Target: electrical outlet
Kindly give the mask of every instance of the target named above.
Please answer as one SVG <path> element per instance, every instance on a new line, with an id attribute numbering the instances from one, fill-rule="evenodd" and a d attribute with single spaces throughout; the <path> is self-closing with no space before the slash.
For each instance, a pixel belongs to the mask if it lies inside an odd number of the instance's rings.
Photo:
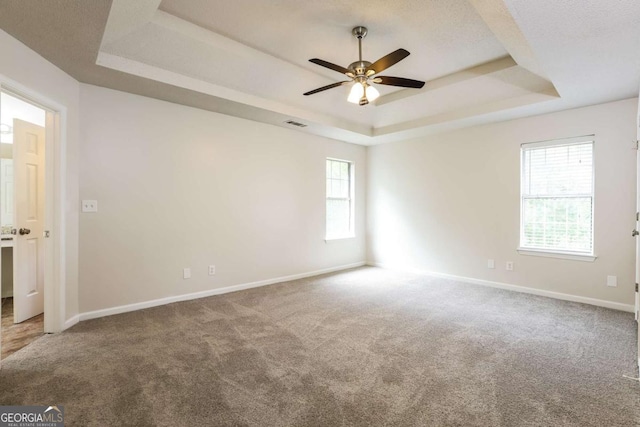
<path id="1" fill-rule="evenodd" d="M 82 200 L 82 212 L 97 212 L 98 210 L 98 204 L 97 200 Z"/>
<path id="2" fill-rule="evenodd" d="M 612 275 L 608 275 L 607 278 L 606 286 L 611 287 L 617 287 L 617 276 Z"/>
<path id="3" fill-rule="evenodd" d="M 216 274 L 215 265 L 209 265 L 208 272 L 209 275 L 214 275 Z"/>
<path id="4" fill-rule="evenodd" d="M 183 271 L 183 278 L 186 279 L 192 278 L 191 277 L 191 269 L 189 268 L 184 268 Z"/>
<path id="5" fill-rule="evenodd" d="M 513 271 L 514 267 L 514 263 L 511 261 L 507 261 L 506 264 L 506 270 L 509 271 Z"/>
<path id="6" fill-rule="evenodd" d="M 496 268 L 495 267 L 495 261 L 492 259 L 488 259 L 487 266 L 487 268 L 492 269 Z"/>

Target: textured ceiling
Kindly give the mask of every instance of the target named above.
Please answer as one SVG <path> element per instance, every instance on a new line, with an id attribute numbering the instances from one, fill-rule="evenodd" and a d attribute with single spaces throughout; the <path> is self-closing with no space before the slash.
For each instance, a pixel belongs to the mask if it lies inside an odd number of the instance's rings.
<path id="1" fill-rule="evenodd" d="M 299 0 L 236 0 L 232 2 L 217 0 L 91 0 L 24 0 L 20 2 L 0 2 L 0 27 L 82 82 L 104 86 L 280 126 L 289 118 L 309 125 L 301 131 L 362 144 L 372 144 L 409 138 L 447 129 L 637 96 L 640 73 L 640 40 L 635 26 L 640 22 L 640 3 L 629 0 L 611 2 L 576 0 L 534 2 L 521 0 L 370 0 L 365 8 L 345 0 L 303 3 Z M 357 59 L 357 43 L 350 33 L 352 26 L 363 24 L 370 30 L 363 44 L 363 58 L 372 61 L 403 46 L 411 55 L 382 74 L 428 81 L 422 90 L 378 86 L 382 95 L 376 103 L 363 107 L 347 103 L 348 85 L 304 98 L 303 92 L 344 79 L 343 75 L 307 62 L 314 56 L 345 66 Z"/>
<path id="2" fill-rule="evenodd" d="M 402 0 L 371 0 L 363 7 L 355 7 L 353 2 L 341 0 L 327 0 L 320 2 L 305 2 L 302 8 L 300 0 L 257 1 L 253 0 L 162 0 L 160 9 L 214 32 L 279 58 L 334 78 L 330 71 L 318 69 L 307 61 L 312 57 L 319 57 L 345 66 L 357 59 L 357 43 L 350 30 L 359 23 L 371 29 L 364 41 L 364 57 L 371 62 L 400 47 L 409 50 L 413 56 L 394 67 L 394 73 L 429 80 L 508 55 L 506 51 L 471 5 L 465 0 L 434 0 L 430 1 Z"/>

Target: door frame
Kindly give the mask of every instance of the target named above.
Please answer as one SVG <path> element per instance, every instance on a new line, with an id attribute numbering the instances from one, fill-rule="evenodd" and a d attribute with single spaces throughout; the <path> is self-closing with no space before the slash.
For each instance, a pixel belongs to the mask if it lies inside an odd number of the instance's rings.
<path id="1" fill-rule="evenodd" d="M 45 229 L 50 231 L 50 237 L 44 240 L 45 244 L 44 287 L 44 333 L 51 333 L 59 332 L 65 329 L 66 305 L 66 241 L 65 237 L 66 229 L 66 213 L 64 208 L 66 197 L 66 151 L 68 114 L 65 106 L 0 74 L 0 91 L 24 100 L 45 110 Z"/>
<path id="2" fill-rule="evenodd" d="M 640 294 L 639 290 L 640 278 L 640 237 L 636 237 L 635 276 L 635 319 L 637 322 L 637 357 L 638 367 L 640 370 Z M 637 203 L 636 220 L 636 227 L 633 231 L 640 230 L 640 146 L 637 144 L 640 144 L 640 96 L 638 102 L 638 107 L 636 111 L 636 142 L 636 197 Z"/>

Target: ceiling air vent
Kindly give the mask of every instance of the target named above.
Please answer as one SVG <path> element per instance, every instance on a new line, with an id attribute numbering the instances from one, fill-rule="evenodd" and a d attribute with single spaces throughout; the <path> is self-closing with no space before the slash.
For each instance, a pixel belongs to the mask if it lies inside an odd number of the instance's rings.
<path id="1" fill-rule="evenodd" d="M 307 125 L 302 123 L 291 120 L 287 120 L 289 121 L 285 121 L 284 123 L 294 126 L 303 128 L 306 127 L 307 127 Z"/>

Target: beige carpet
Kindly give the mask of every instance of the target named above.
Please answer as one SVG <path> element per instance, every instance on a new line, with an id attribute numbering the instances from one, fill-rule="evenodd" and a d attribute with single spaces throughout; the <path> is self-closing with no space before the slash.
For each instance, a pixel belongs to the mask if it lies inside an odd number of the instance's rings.
<path id="1" fill-rule="evenodd" d="M 636 324 L 631 314 L 601 308 L 369 267 L 341 273 L 317 277 L 84 322 L 62 334 L 48 335 L 6 359 L 0 372 L 0 404 L 64 404 L 67 426 L 368 426 L 640 426 L 640 383 L 623 378 L 623 374 L 636 376 Z"/>

